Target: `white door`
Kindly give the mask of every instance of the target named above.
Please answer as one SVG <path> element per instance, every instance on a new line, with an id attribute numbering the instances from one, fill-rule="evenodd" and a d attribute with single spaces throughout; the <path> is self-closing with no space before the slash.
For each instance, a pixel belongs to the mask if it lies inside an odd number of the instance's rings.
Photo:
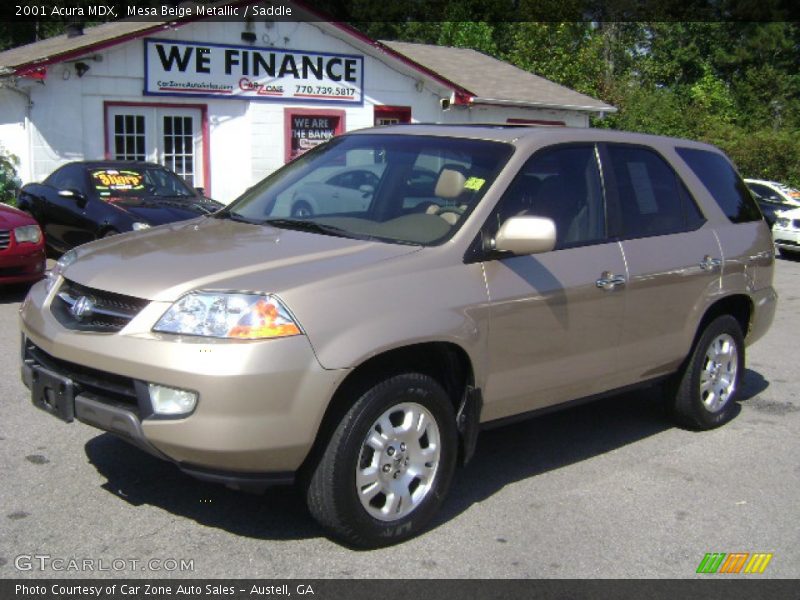
<path id="1" fill-rule="evenodd" d="M 203 164 L 203 141 L 200 109 L 191 108 L 158 107 L 138 106 L 114 106 L 109 108 L 107 128 L 109 155 L 110 159 L 146 161 L 159 163 L 174 171 L 193 187 L 205 187 Z"/>

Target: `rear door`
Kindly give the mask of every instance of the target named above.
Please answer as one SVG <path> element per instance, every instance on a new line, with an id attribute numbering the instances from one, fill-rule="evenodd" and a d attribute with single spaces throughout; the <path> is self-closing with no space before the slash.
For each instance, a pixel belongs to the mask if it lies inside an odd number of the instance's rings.
<path id="1" fill-rule="evenodd" d="M 528 256 L 498 256 L 483 262 L 490 299 L 490 323 L 488 340 L 489 374 L 484 395 L 484 420 L 491 420 L 611 389 L 618 384 L 618 345 L 623 322 L 626 269 L 619 243 L 608 240 L 602 180 L 595 146 L 591 144 L 556 146 L 536 153 L 522 169 L 501 200 L 485 227 L 484 238 L 491 238 L 505 219 L 520 215 L 536 215 L 552 218 L 556 225 L 558 241 L 554 251 Z M 620 283 L 599 287 L 598 282 L 616 280 Z"/>
<path id="2" fill-rule="evenodd" d="M 647 380 L 675 371 L 686 355 L 697 324 L 709 301 L 719 290 L 722 255 L 713 229 L 705 223 L 705 219 L 685 186 L 668 162 L 657 151 L 641 146 L 608 143 L 602 149 L 612 220 L 623 250 L 628 272 L 624 326 L 620 346 L 622 365 L 629 383 Z"/>

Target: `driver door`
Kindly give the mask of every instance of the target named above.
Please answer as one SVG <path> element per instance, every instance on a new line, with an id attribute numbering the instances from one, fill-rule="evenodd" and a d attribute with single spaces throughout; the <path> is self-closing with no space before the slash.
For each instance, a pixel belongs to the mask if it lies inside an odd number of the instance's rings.
<path id="1" fill-rule="evenodd" d="M 484 419 L 490 420 L 525 412 L 615 388 L 619 383 L 618 345 L 620 341 L 624 316 L 626 267 L 619 244 L 608 240 L 605 216 L 605 203 L 597 154 L 593 144 L 570 145 L 541 150 L 528 161 L 504 195 L 486 226 L 485 233 L 493 237 L 500 224 L 512 216 L 531 215 L 551 218 L 556 224 L 557 242 L 553 251 L 527 256 L 499 256 L 483 263 L 490 300 L 490 323 L 488 341 L 489 373 L 484 396 Z"/>

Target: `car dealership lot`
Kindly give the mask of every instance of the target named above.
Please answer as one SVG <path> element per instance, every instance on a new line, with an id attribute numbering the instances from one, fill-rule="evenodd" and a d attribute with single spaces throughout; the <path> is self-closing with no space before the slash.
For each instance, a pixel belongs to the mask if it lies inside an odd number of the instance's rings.
<path id="1" fill-rule="evenodd" d="M 355 552 L 325 539 L 293 488 L 277 488 L 257 497 L 198 481 L 104 433 L 76 422 L 69 426 L 33 408 L 19 377 L 18 307 L 23 294 L 15 289 L 2 294 L 0 305 L 0 483 L 0 578 L 116 575 L 204 577 L 692 577 L 706 552 L 766 552 L 774 555 L 762 577 L 800 577 L 800 548 L 797 543 L 800 482 L 800 404 L 795 349 L 800 323 L 800 261 L 778 259 L 775 286 L 780 296 L 777 318 L 768 336 L 750 349 L 741 411 L 728 426 L 699 434 L 674 427 L 661 414 L 654 390 L 629 394 L 480 434 L 477 456 L 469 467 L 458 472 L 451 492 L 431 531 L 402 545 L 375 551 Z M 74 566 L 56 559 L 84 561 L 96 571 L 55 570 Z M 193 570 L 171 570 L 190 560 Z"/>

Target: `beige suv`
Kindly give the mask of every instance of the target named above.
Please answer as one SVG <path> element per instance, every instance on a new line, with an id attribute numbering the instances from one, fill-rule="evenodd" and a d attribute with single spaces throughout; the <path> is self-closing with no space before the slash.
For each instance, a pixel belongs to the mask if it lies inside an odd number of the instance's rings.
<path id="1" fill-rule="evenodd" d="M 90 243 L 64 255 L 47 279 L 32 288 L 21 309 L 23 377 L 35 405 L 66 421 L 75 419 L 115 434 L 196 477 L 242 489 L 297 480 L 313 514 L 332 536 L 354 546 L 375 547 L 410 538 L 426 526 L 446 495 L 456 464 L 471 458 L 481 426 L 634 386 L 664 383 L 674 415 L 687 426 L 705 430 L 730 419 L 744 370 L 745 346 L 763 336 L 773 318 L 777 296 L 772 287 L 774 256 L 770 233 L 748 191 L 726 157 L 717 148 L 689 141 L 591 129 L 412 125 L 365 130 L 338 137 L 285 166 L 214 215 Z"/>

